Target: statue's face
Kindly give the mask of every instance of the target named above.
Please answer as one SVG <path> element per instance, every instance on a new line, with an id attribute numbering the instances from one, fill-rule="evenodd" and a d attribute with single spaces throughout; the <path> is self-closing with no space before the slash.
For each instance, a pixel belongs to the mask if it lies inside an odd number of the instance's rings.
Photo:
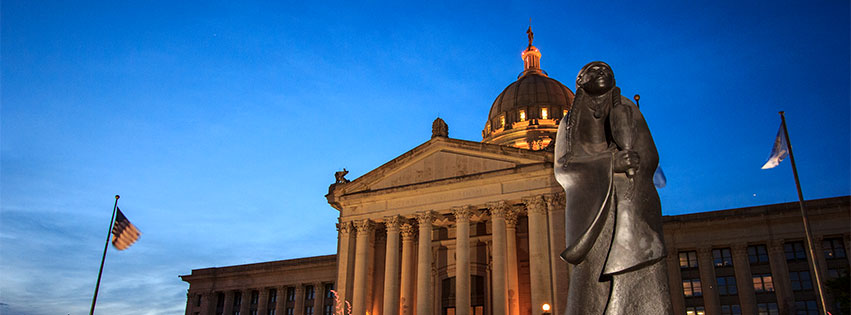
<path id="1" fill-rule="evenodd" d="M 580 84 L 587 93 L 593 96 L 603 95 L 614 87 L 614 76 L 612 71 L 606 64 L 600 63 L 594 63 L 586 69 L 582 76 Z"/>

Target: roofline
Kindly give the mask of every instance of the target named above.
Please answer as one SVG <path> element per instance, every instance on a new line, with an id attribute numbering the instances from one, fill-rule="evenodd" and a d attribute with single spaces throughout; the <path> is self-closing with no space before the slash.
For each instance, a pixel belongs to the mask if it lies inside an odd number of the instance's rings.
<path id="1" fill-rule="evenodd" d="M 193 269 L 190 275 L 180 275 L 179 277 L 186 281 L 190 277 L 214 275 L 220 273 L 225 273 L 236 272 L 276 267 L 291 267 L 315 264 L 332 263 L 336 265 L 337 255 L 334 254 L 328 255 L 308 257 L 292 259 L 264 262 L 218 267 L 214 267 L 198 269 Z"/>
<path id="2" fill-rule="evenodd" d="M 792 212 L 798 212 L 800 209 L 798 202 L 787 202 L 782 203 L 718 210 L 704 212 L 675 215 L 667 215 L 663 216 L 663 223 L 704 221 L 708 220 L 723 219 L 731 217 L 754 216 L 785 214 Z M 851 207 L 851 196 L 848 195 L 844 196 L 806 200 L 805 205 L 807 209 L 816 211 L 824 209 L 835 208 L 847 208 Z"/>

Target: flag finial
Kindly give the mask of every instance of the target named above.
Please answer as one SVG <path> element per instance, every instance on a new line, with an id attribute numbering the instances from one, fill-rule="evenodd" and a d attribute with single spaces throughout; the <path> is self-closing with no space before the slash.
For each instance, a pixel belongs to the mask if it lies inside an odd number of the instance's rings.
<path id="1" fill-rule="evenodd" d="M 120 198 L 120 196 L 119 195 L 115 195 L 115 198 L 116 200 Z"/>

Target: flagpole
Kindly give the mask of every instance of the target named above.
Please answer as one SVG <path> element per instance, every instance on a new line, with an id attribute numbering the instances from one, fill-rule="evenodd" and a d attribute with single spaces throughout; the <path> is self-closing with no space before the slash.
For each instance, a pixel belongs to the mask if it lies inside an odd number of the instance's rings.
<path id="1" fill-rule="evenodd" d="M 94 313 L 98 292 L 104 264 L 105 259 L 114 222 L 117 208 L 117 203 L 120 197 L 119 195 L 115 195 L 115 201 L 112 216 L 110 223 L 106 241 L 101 262 L 97 280 L 96 287 L 94 293 L 91 307 L 89 315 L 93 315 Z"/>
<path id="2" fill-rule="evenodd" d="M 784 111 L 780 111 L 781 121 L 786 141 L 787 148 L 793 172 L 799 199 L 799 203 L 805 232 L 808 244 L 809 254 L 816 284 L 816 292 L 819 298 L 822 308 L 822 314 L 828 314 L 827 305 L 824 298 L 824 292 L 821 280 L 820 271 L 814 250 L 814 246 L 812 234 L 805 206 L 804 205 L 804 200 L 795 161 L 792 149 L 791 142 L 786 124 Z"/>

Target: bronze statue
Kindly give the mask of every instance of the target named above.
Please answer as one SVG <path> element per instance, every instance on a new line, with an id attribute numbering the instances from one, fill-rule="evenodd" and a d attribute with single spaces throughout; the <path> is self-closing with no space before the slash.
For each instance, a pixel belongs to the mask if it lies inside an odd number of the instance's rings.
<path id="1" fill-rule="evenodd" d="M 571 272 L 566 314 L 672 314 L 665 262 L 666 251 L 663 243 L 661 205 L 652 178 L 658 163 L 658 154 L 647 125 L 639 109 L 627 97 L 622 97 L 609 64 L 597 61 L 585 65 L 577 76 L 576 96 L 571 110 L 560 123 L 555 146 L 555 177 L 565 190 L 567 248 L 560 256 L 574 267 Z"/>

